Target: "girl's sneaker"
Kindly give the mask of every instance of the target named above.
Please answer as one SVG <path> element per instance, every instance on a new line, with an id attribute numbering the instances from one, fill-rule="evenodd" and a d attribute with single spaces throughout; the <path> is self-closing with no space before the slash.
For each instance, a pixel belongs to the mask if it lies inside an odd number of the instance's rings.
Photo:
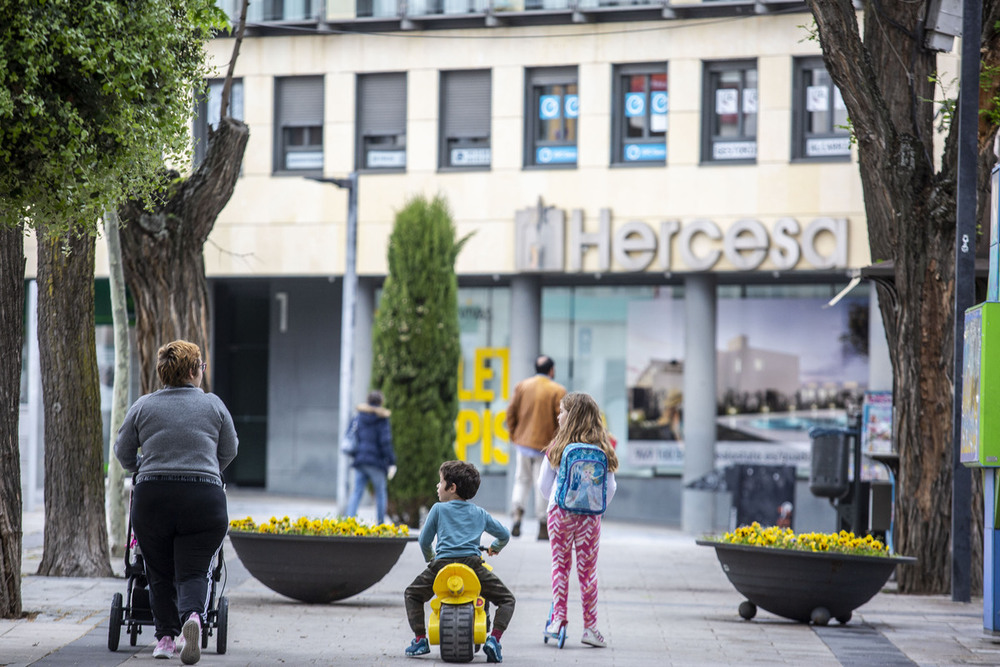
<path id="1" fill-rule="evenodd" d="M 607 646 L 606 641 L 596 628 L 586 628 L 582 637 L 581 642 L 590 646 L 602 648 Z"/>
<path id="2" fill-rule="evenodd" d="M 173 656 L 175 649 L 175 644 L 173 638 L 169 636 L 163 636 L 158 642 L 156 646 L 153 650 L 153 657 L 159 659 L 167 659 Z"/>
<path id="3" fill-rule="evenodd" d="M 566 621 L 561 619 L 552 619 L 546 627 L 545 630 L 546 633 L 552 636 L 558 636 L 560 632 L 561 627 L 566 624 Z"/>

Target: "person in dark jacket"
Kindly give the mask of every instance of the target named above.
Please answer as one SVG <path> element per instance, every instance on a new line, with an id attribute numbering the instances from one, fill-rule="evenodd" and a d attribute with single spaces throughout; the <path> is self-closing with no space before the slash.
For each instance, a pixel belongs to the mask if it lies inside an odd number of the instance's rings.
<path id="1" fill-rule="evenodd" d="M 353 458 L 352 466 L 355 470 L 354 488 L 348 503 L 346 516 L 351 517 L 357 516 L 357 510 L 368 482 L 373 485 L 376 507 L 376 524 L 384 523 L 387 503 L 387 478 L 390 480 L 395 471 L 395 461 L 389 417 L 391 413 L 382 406 L 384 398 L 380 391 L 372 391 L 368 396 L 366 404 L 359 405 L 348 432 L 348 440 L 351 446 L 349 453 Z"/>

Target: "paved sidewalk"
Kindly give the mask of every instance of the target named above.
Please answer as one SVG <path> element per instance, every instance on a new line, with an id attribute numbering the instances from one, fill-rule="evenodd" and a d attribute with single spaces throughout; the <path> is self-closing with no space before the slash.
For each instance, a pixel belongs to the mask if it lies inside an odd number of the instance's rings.
<path id="1" fill-rule="evenodd" d="M 1000 646 L 982 630 L 982 600 L 956 604 L 945 596 L 902 596 L 884 591 L 860 608 L 846 627 L 835 623 L 823 628 L 794 623 L 762 611 L 749 623 L 736 614 L 742 598 L 727 580 L 711 548 L 697 546 L 693 538 L 678 531 L 607 522 L 604 526 L 599 563 L 599 627 L 610 643 L 607 649 L 588 648 L 579 642 L 582 627 L 578 588 L 571 584 L 569 635 L 564 649 L 543 643 L 541 631 L 550 604 L 548 544 L 526 537 L 517 538 L 490 563 L 517 596 L 517 610 L 503 641 L 504 663 L 527 665 L 555 663 L 582 665 L 811 665 L 1000 665 Z M 273 593 L 248 575 L 227 543 L 227 594 L 230 605 L 228 652 L 217 656 L 213 638 L 199 665 L 221 665 L 442 664 L 435 646 L 429 656 L 410 660 L 401 654 L 411 638 L 403 610 L 402 590 L 424 565 L 416 543 L 408 545 L 398 563 L 382 581 L 358 596 L 328 605 L 305 605 Z M 107 651 L 108 614 L 113 593 L 125 591 L 125 579 L 72 579 L 35 576 L 42 550 L 42 512 L 25 513 L 25 552 L 22 592 L 27 619 L 0 622 L 0 665 L 89 666 L 152 663 L 153 629 L 147 625 L 134 648 L 124 634 L 118 652 Z M 230 518 L 252 516 L 259 521 L 275 515 L 331 516 L 332 503 L 246 491 L 229 491 Z M 177 658 L 155 664 L 181 664 Z M 480 651 L 473 663 L 486 662 Z"/>

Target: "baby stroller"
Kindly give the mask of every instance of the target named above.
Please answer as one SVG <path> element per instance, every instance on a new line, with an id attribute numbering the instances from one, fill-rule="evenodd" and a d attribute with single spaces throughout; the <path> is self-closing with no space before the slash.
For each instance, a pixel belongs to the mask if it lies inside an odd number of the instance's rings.
<path id="1" fill-rule="evenodd" d="M 108 650 L 117 652 L 123 625 L 128 633 L 131 646 L 135 646 L 143 625 L 154 625 L 150 602 L 144 560 L 133 533 L 130 513 L 128 527 L 128 543 L 125 556 L 126 591 L 124 601 L 121 593 L 115 593 L 112 598 L 108 639 Z M 220 593 L 226 588 L 223 576 L 225 565 L 221 546 L 211 569 L 206 621 L 202 626 L 201 648 L 207 648 L 211 635 L 216 635 L 216 650 L 218 654 L 225 654 L 227 649 L 228 619 L 228 598 Z"/>

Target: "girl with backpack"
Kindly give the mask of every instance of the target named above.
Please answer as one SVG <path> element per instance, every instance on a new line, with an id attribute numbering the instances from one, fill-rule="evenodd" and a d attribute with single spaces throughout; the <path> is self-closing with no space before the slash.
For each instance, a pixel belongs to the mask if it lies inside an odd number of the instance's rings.
<path id="1" fill-rule="evenodd" d="M 567 622 L 567 602 L 572 553 L 575 547 L 583 610 L 584 631 L 581 642 L 590 646 L 605 647 L 606 642 L 597 628 L 597 562 L 602 516 L 617 489 L 614 472 L 618 467 L 618 461 L 596 401 L 586 393 L 574 392 L 566 395 L 560 403 L 557 432 L 545 452 L 548 465 L 543 465 L 539 481 L 539 491 L 548 497 L 547 523 L 552 556 L 553 609 L 545 634 L 556 637 Z"/>

